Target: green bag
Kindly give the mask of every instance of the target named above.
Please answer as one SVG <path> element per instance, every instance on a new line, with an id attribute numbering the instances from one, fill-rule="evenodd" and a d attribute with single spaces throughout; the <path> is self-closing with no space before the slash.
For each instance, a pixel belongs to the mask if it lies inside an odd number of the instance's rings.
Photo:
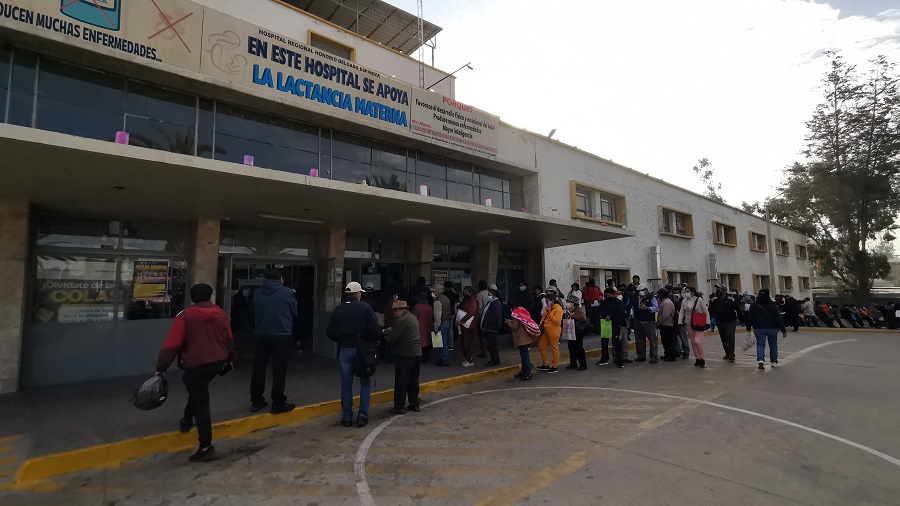
<path id="1" fill-rule="evenodd" d="M 600 322 L 600 338 L 612 338 L 612 324 L 611 320 L 601 319 Z"/>

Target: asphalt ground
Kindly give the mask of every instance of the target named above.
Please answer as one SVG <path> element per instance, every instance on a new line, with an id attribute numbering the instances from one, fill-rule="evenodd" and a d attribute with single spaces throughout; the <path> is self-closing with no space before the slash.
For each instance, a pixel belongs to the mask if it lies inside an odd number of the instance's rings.
<path id="1" fill-rule="evenodd" d="M 364 504 L 468 504 L 491 505 L 518 504 L 898 504 L 900 500 L 900 397 L 893 393 L 898 378 L 900 334 L 800 333 L 780 340 L 782 368 L 759 371 L 752 348 L 734 364 L 722 361 L 718 338 L 706 336 L 707 369 L 692 367 L 693 360 L 654 364 L 634 364 L 622 369 L 594 366 L 583 372 L 563 370 L 554 375 L 539 374 L 529 383 L 505 377 L 429 394 L 422 412 L 391 417 L 388 403 L 373 406 L 368 428 L 341 428 L 335 415 L 215 442 L 221 460 L 203 464 L 188 463 L 187 452 L 161 454 L 125 463 L 117 468 L 64 475 L 0 494 L 0 504 L 135 505 L 190 504 Z"/>

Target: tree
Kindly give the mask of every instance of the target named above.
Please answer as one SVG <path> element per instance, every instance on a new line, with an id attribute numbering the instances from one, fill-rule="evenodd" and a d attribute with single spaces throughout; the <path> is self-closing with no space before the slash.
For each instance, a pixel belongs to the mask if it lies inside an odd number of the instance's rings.
<path id="1" fill-rule="evenodd" d="M 693 171 L 698 174 L 706 189 L 703 193 L 704 196 L 711 199 L 724 204 L 726 200 L 720 195 L 722 184 L 715 181 L 714 174 L 714 170 L 711 164 L 706 157 L 705 157 L 698 160 L 698 164 L 693 167 Z"/>
<path id="2" fill-rule="evenodd" d="M 898 228 L 895 223 L 900 212 L 900 80 L 895 65 L 881 55 L 870 62 L 872 70 L 861 74 L 835 51 L 827 51 L 831 67 L 822 81 L 823 101 L 815 110 L 807 126 L 806 163 L 797 163 L 786 169 L 777 196 L 766 201 L 772 218 L 777 222 L 805 233 L 814 239 L 811 254 L 821 272 L 836 278 L 844 292 L 852 294 L 859 303 L 867 303 L 873 280 L 887 274 L 889 267 L 884 251 L 871 249 L 889 232 Z M 766 204 L 745 204 L 744 209 L 754 213 L 764 209 Z"/>

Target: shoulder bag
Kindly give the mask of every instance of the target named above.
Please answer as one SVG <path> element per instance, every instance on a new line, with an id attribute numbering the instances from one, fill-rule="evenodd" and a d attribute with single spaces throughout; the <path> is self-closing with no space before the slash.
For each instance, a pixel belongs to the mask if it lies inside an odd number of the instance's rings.
<path id="1" fill-rule="evenodd" d="M 691 328 L 696 331 L 704 331 L 709 330 L 710 326 L 707 322 L 707 315 L 703 313 L 696 313 L 696 307 L 699 301 L 700 297 L 698 296 L 692 309 L 691 322 Z"/>

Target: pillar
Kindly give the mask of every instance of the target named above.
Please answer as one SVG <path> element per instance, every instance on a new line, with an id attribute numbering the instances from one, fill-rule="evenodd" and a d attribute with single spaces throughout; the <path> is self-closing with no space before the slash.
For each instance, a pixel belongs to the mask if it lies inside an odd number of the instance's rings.
<path id="1" fill-rule="evenodd" d="M 335 358 L 337 351 L 336 344 L 327 337 L 326 332 L 331 313 L 336 306 L 341 303 L 344 292 L 343 268 L 346 243 L 346 229 L 329 229 L 318 233 L 316 240 L 316 253 L 315 257 L 317 278 L 316 289 L 316 312 L 313 350 L 315 354 L 329 358 Z"/>
<path id="2" fill-rule="evenodd" d="M 416 279 L 420 276 L 425 278 L 427 284 L 433 283 L 432 274 L 432 266 L 434 251 L 434 236 L 423 236 L 406 241 L 407 256 L 409 271 L 409 286 L 414 286 Z"/>
<path id="3" fill-rule="evenodd" d="M 193 235 L 194 243 L 191 251 L 190 278 L 192 284 L 205 283 L 216 289 L 217 285 L 217 278 L 220 235 L 220 218 L 198 218 L 194 225 Z M 215 293 L 212 300 L 216 300 Z"/>
<path id="4" fill-rule="evenodd" d="M 494 241 L 487 243 L 476 245 L 473 250 L 473 286 L 477 288 L 477 283 L 483 279 L 489 284 L 496 284 L 497 276 L 499 253 L 499 242 Z"/>
<path id="5" fill-rule="evenodd" d="M 28 265 L 29 221 L 30 211 L 28 202 L 17 200 L 0 200 L 0 270 L 3 274 L 4 282 L 4 290 L 0 291 L 0 393 L 10 393 L 18 390 L 19 384 L 23 337 L 25 321 L 25 300 Z"/>

